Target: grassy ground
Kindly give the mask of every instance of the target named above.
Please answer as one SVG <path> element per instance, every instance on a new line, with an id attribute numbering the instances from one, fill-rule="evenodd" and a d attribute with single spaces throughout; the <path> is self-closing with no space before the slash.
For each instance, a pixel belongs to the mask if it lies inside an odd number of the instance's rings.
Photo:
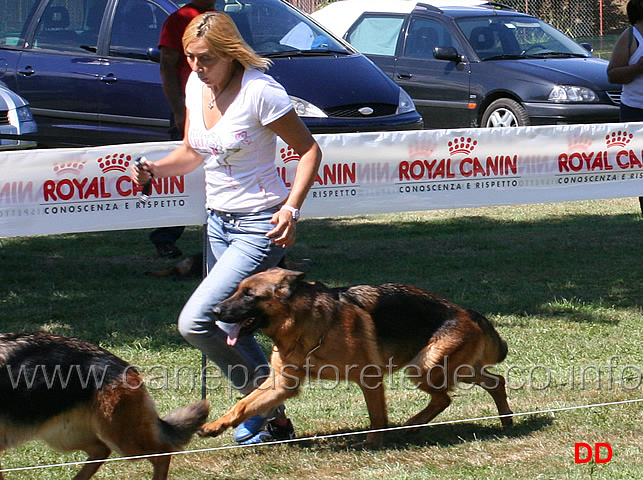
<path id="1" fill-rule="evenodd" d="M 299 240 L 289 258 L 313 260 L 307 277 L 333 285 L 395 281 L 414 284 L 481 311 L 493 321 L 511 349 L 506 361 L 495 369 L 507 377 L 510 403 L 517 415 L 514 428 L 503 432 L 497 419 L 475 419 L 497 414 L 490 397 L 480 389 L 456 389 L 451 406 L 435 420 L 438 424 L 415 432 L 401 430 L 387 434 L 382 449 L 366 450 L 356 447 L 362 435 L 343 435 L 278 446 L 233 448 L 230 433 L 216 439 L 196 439 L 189 447 L 200 451 L 174 457 L 170 479 L 380 479 L 630 479 L 643 477 L 643 404 L 638 402 L 553 412 L 541 411 L 643 398 L 643 351 L 643 299 L 641 259 L 643 224 L 637 199 L 621 199 L 539 205 L 436 211 L 330 219 L 312 219 L 300 221 Z M 199 378 L 200 354 L 185 344 L 176 331 L 175 317 L 199 279 L 177 281 L 147 277 L 143 273 L 172 263 L 156 258 L 144 230 L 0 239 L 0 331 L 39 330 L 75 336 L 97 343 L 141 367 L 161 413 L 200 397 Z M 360 432 L 369 425 L 362 396 L 354 386 L 325 383 L 310 384 L 286 406 L 299 437 Z M 396 375 L 387 381 L 391 423 L 397 426 L 426 405 L 427 397 Z M 3 468 L 84 460 L 83 453 L 60 454 L 35 441 L 3 454 Z M 610 443 L 614 456 L 608 464 L 574 464 L 574 443 Z M 96 478 L 150 478 L 150 464 L 116 461 L 101 468 Z M 238 398 L 213 370 L 208 393 L 214 419 L 232 405 Z M 7 479 L 71 479 L 79 467 L 66 466 L 44 470 L 6 473 Z M 190 227 L 179 242 L 187 254 L 201 251 L 201 230 Z M 271 342 L 259 337 L 266 350 Z"/>

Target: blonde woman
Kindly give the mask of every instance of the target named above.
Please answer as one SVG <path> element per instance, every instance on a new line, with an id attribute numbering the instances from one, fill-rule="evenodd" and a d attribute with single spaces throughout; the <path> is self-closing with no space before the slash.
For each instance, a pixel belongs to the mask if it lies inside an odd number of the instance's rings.
<path id="1" fill-rule="evenodd" d="M 179 331 L 189 343 L 199 349 L 222 370 L 236 389 L 245 394 L 255 389 L 269 373 L 268 360 L 253 336 L 240 336 L 236 328 L 225 331 L 226 325 L 217 322 L 212 312 L 213 307 L 233 293 L 241 280 L 247 276 L 277 265 L 288 247 L 295 243 L 297 220 L 304 200 L 314 181 L 321 159 L 321 149 L 296 113 L 284 88 L 264 72 L 270 65 L 270 61 L 259 56 L 244 42 L 233 21 L 225 13 L 217 11 L 196 16 L 186 29 L 183 38 L 183 47 L 192 72 L 186 84 L 186 118 L 184 143 L 161 160 L 144 164 L 141 169 L 132 168 L 132 178 L 141 185 L 152 178 L 184 175 L 202 166 L 205 173 L 209 247 L 216 261 L 209 273 L 185 304 L 178 321 Z M 241 443 L 254 443 L 294 437 L 294 428 L 281 409 L 251 418 L 237 428 L 234 439 Z M 292 187 L 288 190 L 278 175 L 275 164 L 276 136 L 281 137 L 300 157 Z"/>

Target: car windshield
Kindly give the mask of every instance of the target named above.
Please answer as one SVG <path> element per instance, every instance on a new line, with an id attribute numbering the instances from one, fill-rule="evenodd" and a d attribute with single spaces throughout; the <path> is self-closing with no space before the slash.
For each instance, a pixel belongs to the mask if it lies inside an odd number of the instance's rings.
<path id="1" fill-rule="evenodd" d="M 515 16 L 496 16 L 492 18 L 486 17 L 464 18 L 457 20 L 458 25 L 481 60 L 490 60 L 512 58 L 554 58 L 587 57 L 592 56 L 589 52 L 570 38 L 550 25 L 533 17 Z"/>
<path id="2" fill-rule="evenodd" d="M 278 0 L 217 0 L 216 8 L 229 14 L 235 22 L 240 32 L 248 44 L 260 55 L 270 57 L 289 55 L 301 55 L 348 54 L 353 53 L 338 40 L 329 33 L 321 28 L 306 16 L 295 9 Z"/>

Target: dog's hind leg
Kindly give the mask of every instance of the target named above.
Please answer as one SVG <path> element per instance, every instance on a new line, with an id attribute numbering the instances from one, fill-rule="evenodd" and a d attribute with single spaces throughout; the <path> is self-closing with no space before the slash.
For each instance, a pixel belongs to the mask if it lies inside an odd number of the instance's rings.
<path id="1" fill-rule="evenodd" d="M 110 448 L 106 445 L 98 440 L 89 446 L 85 446 L 83 449 L 88 455 L 87 461 L 92 463 L 86 463 L 76 475 L 73 480 L 87 480 L 93 476 L 109 456 L 111 452 Z"/>
<path id="2" fill-rule="evenodd" d="M 413 425 L 424 425 L 432 420 L 449 406 L 451 402 L 451 399 L 446 391 L 432 391 L 426 390 L 420 387 L 423 390 L 427 391 L 432 396 L 428 406 L 417 414 L 408 420 L 404 425 L 408 426 Z"/>
<path id="3" fill-rule="evenodd" d="M 419 375 L 409 375 L 408 378 L 421 390 L 430 394 L 431 398 L 429 405 L 407 421 L 404 425 L 420 425 L 428 423 L 432 420 L 449 406 L 451 402 L 449 394 L 452 385 L 453 373 L 450 369 L 446 356 L 437 351 L 429 351 L 421 353 L 413 364 L 423 374 Z"/>
<path id="4" fill-rule="evenodd" d="M 168 456 L 162 456 L 152 457 L 149 459 L 153 466 L 154 467 L 153 480 L 165 480 L 168 478 L 171 456 L 167 455 Z"/>

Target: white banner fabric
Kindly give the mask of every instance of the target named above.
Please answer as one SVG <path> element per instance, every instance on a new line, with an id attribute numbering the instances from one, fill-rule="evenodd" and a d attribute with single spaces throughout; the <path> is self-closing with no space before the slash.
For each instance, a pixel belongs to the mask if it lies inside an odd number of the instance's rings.
<path id="1" fill-rule="evenodd" d="M 363 133 L 316 136 L 324 155 L 322 166 L 302 211 L 303 217 L 323 217 L 425 210 L 570 201 L 643 195 L 643 123 L 613 124 Z M 0 152 L 0 237 L 202 224 L 205 220 L 203 171 L 199 169 L 186 176 L 154 180 L 152 194 L 145 204 L 139 202 L 140 189 L 129 178 L 128 165 L 141 154 L 153 161 L 167 154 L 176 146 L 177 142 L 160 142 L 85 148 Z M 287 145 L 279 142 L 276 154 L 277 169 L 287 186 L 292 184 L 298 158 Z"/>

